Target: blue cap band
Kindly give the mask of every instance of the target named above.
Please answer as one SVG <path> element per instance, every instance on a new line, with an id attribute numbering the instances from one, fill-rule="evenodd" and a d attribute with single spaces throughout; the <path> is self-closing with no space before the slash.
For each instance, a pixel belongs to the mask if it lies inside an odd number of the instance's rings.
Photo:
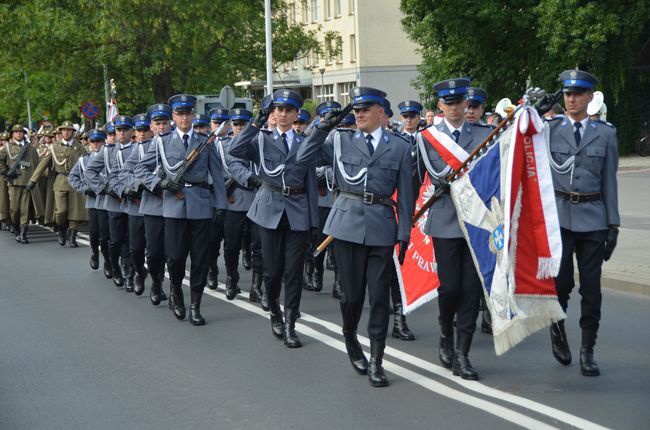
<path id="1" fill-rule="evenodd" d="M 368 94 L 367 95 L 363 95 L 354 97 L 353 101 L 353 105 L 367 102 L 371 102 L 379 104 L 383 106 L 384 104 L 385 99 L 384 97 Z"/>
<path id="2" fill-rule="evenodd" d="M 592 82 L 584 80 L 574 79 L 570 79 L 568 80 L 564 80 L 563 82 L 563 86 L 566 87 L 577 87 L 582 88 L 593 89 L 594 85 Z"/>
<path id="3" fill-rule="evenodd" d="M 444 97 L 450 95 L 465 95 L 467 92 L 467 87 L 458 87 L 454 88 L 445 88 L 438 91 L 438 96 L 440 97 Z"/>
<path id="4" fill-rule="evenodd" d="M 171 118 L 171 114 L 169 112 L 163 111 L 155 111 L 151 113 L 150 117 L 153 118 L 165 117 L 166 118 Z"/>
<path id="5" fill-rule="evenodd" d="M 228 115 L 220 114 L 215 114 L 211 115 L 210 119 L 214 121 L 215 120 L 225 121 L 229 119 L 229 117 Z"/>
<path id="6" fill-rule="evenodd" d="M 273 100 L 274 105 L 275 104 L 288 104 L 296 108 L 296 109 L 300 109 L 302 105 L 296 100 L 292 98 L 278 97 Z"/>
<path id="7" fill-rule="evenodd" d="M 192 108 L 194 107 L 194 103 L 190 101 L 175 101 L 177 102 L 173 102 L 171 105 L 173 109 L 184 108 Z"/>

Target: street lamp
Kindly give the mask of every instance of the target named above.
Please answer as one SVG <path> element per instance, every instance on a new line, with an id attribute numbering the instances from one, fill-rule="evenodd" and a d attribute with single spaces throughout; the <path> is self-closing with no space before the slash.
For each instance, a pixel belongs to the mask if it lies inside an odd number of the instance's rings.
<path id="1" fill-rule="evenodd" d="M 325 66 L 320 66 L 319 69 L 320 74 L 321 78 L 321 92 L 320 96 L 321 98 L 321 102 L 325 101 L 324 100 L 324 80 Z"/>

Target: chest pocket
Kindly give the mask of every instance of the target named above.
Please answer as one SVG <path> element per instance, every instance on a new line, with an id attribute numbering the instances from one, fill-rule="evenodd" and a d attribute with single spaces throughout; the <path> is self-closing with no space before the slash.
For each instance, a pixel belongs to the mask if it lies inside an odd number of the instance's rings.
<path id="1" fill-rule="evenodd" d="M 362 161 L 361 157 L 352 156 L 348 154 L 341 154 L 339 159 L 344 166 L 345 170 L 347 174 L 352 176 L 357 174 L 361 169 L 361 165 Z"/>
<path id="2" fill-rule="evenodd" d="M 568 143 L 564 142 L 551 142 L 550 147 L 551 155 L 556 163 L 562 164 L 567 161 L 567 159 L 571 156 L 570 151 L 570 147 Z"/>
<path id="3" fill-rule="evenodd" d="M 379 160 L 378 165 L 380 169 L 380 179 L 385 182 L 394 183 L 397 181 L 397 173 L 399 169 L 399 163 L 394 160 Z"/>
<path id="4" fill-rule="evenodd" d="M 597 171 L 601 171 L 606 155 L 605 148 L 597 146 L 590 146 L 585 149 L 586 154 L 588 162 L 588 164 L 592 167 Z"/>

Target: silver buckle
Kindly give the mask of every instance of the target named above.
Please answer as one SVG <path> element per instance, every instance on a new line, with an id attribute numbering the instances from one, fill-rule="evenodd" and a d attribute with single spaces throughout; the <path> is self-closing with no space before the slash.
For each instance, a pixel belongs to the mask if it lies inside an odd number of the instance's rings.
<path id="1" fill-rule="evenodd" d="M 365 204 L 369 204 L 369 205 L 373 204 L 374 194 L 375 193 L 364 192 L 363 197 L 363 203 Z"/>
<path id="2" fill-rule="evenodd" d="M 289 187 L 283 186 L 282 191 L 282 195 L 287 196 L 291 195 L 290 194 L 291 188 Z"/>
<path id="3" fill-rule="evenodd" d="M 569 194 L 569 199 L 570 203 L 576 204 L 580 202 L 580 195 L 579 193 L 571 192 Z"/>
<path id="4" fill-rule="evenodd" d="M 191 183 L 189 183 L 185 182 L 184 186 L 185 188 L 189 188 L 193 186 Z"/>

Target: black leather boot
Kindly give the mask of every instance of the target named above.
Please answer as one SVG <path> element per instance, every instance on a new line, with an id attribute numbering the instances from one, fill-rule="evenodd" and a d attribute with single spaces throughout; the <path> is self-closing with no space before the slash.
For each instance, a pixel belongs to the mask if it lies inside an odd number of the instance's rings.
<path id="1" fill-rule="evenodd" d="M 367 375 L 368 371 L 368 362 L 361 345 L 358 340 L 356 332 L 347 332 L 344 330 L 343 332 L 347 354 L 354 371 L 361 375 Z"/>
<path id="2" fill-rule="evenodd" d="M 326 269 L 332 271 L 336 270 L 336 265 L 334 256 L 332 251 L 330 247 L 327 252 L 326 263 L 325 262 L 326 268 Z"/>
<path id="3" fill-rule="evenodd" d="M 175 317 L 179 320 L 184 320 L 186 315 L 186 309 L 184 303 L 184 299 L 182 290 L 180 285 L 176 286 L 172 286 L 171 294 L 173 298 L 173 312 Z"/>
<path id="4" fill-rule="evenodd" d="M 551 324 L 550 329 L 553 355 L 558 362 L 566 366 L 570 364 L 572 360 L 571 352 L 569 347 L 565 329 L 565 319 L 558 322 Z"/>
<path id="5" fill-rule="evenodd" d="M 298 310 L 285 308 L 285 317 L 286 317 L 284 329 L 284 343 L 286 347 L 291 348 L 298 348 L 302 347 L 302 343 L 298 337 L 295 331 L 295 322 L 298 316 Z"/>
<path id="6" fill-rule="evenodd" d="M 239 277 L 239 273 L 235 270 L 227 268 L 226 291 L 226 298 L 229 300 L 233 300 L 241 291 L 238 285 Z"/>
<path id="7" fill-rule="evenodd" d="M 597 337 L 596 333 L 582 330 L 582 344 L 580 352 L 580 363 L 582 376 L 600 376 L 600 371 L 598 365 L 594 358 L 593 348 Z"/>
<path id="8" fill-rule="evenodd" d="M 67 231 L 65 227 L 66 226 L 63 226 L 59 225 L 57 229 L 57 236 L 58 242 L 60 246 L 65 246 L 67 238 L 66 235 Z"/>
<path id="9" fill-rule="evenodd" d="M 468 354 L 470 350 L 472 339 L 472 335 L 468 335 L 460 332 L 457 335 L 457 342 L 452 369 L 453 375 L 459 376 L 463 379 L 468 380 L 479 380 L 478 374 L 471 364 L 468 358 Z"/>
<path id="10" fill-rule="evenodd" d="M 260 303 L 262 299 L 263 293 L 261 289 L 262 279 L 262 274 L 257 272 L 252 272 L 252 284 L 251 289 L 249 295 L 249 301 L 252 303 Z"/>
<path id="11" fill-rule="evenodd" d="M 138 296 L 142 295 L 145 290 L 145 280 L 148 273 L 144 266 L 139 268 L 135 268 L 134 293 Z"/>
<path id="12" fill-rule="evenodd" d="M 482 311 L 481 332 L 487 334 L 492 334 L 491 317 L 489 310 L 487 307 Z"/>
<path id="13" fill-rule="evenodd" d="M 314 268 L 313 261 L 309 260 L 305 260 L 304 264 L 303 279 L 303 289 L 310 291 L 314 290 L 313 280 L 313 276 Z"/>
<path id="14" fill-rule="evenodd" d="M 284 339 L 284 320 L 280 309 L 279 302 L 277 299 L 269 302 L 269 307 L 272 332 L 275 337 L 279 339 Z"/>
<path id="15" fill-rule="evenodd" d="M 159 276 L 152 276 L 152 284 L 150 290 L 150 300 L 153 306 L 157 306 L 161 303 L 162 282 Z"/>
<path id="16" fill-rule="evenodd" d="M 320 268 L 315 268 L 314 272 L 313 281 L 313 290 L 314 292 L 318 292 L 322 291 L 323 287 L 324 268 L 322 267 Z"/>
<path id="17" fill-rule="evenodd" d="M 270 309 L 269 301 L 267 292 L 266 291 L 266 286 L 262 284 L 261 288 L 262 292 L 262 296 L 260 304 L 261 308 L 265 311 L 269 311 Z"/>
<path id="18" fill-rule="evenodd" d="M 439 359 L 444 368 L 451 369 L 454 358 L 454 332 L 452 323 L 444 322 L 439 320 L 440 331 L 439 352 Z"/>
<path id="19" fill-rule="evenodd" d="M 15 239 L 17 243 L 20 243 L 20 226 L 16 225 L 13 229 L 13 234 L 15 235 Z"/>
<path id="20" fill-rule="evenodd" d="M 121 262 L 122 266 L 122 270 L 126 281 L 126 286 L 125 291 L 129 293 L 134 291 L 134 284 L 135 270 L 130 258 L 122 258 Z"/>
<path id="21" fill-rule="evenodd" d="M 189 320 L 192 325 L 197 326 L 201 326 L 206 324 L 205 319 L 201 316 L 200 309 L 201 300 L 203 295 L 201 291 L 195 291 L 191 290 L 191 302 L 189 316 Z"/>
<path id="22" fill-rule="evenodd" d="M 99 250 L 97 245 L 93 245 L 95 246 L 91 246 L 91 250 L 90 265 L 91 269 L 96 270 L 98 269 L 99 265 Z"/>
<path id="23" fill-rule="evenodd" d="M 76 240 L 77 234 L 77 230 L 73 229 L 69 229 L 68 232 L 69 246 L 72 248 L 77 248 L 78 246 L 78 244 Z"/>
<path id="24" fill-rule="evenodd" d="M 243 249 L 242 256 L 242 264 L 245 270 L 250 271 L 252 267 L 252 261 L 250 249 Z"/>
<path id="25" fill-rule="evenodd" d="M 343 294 L 339 276 L 338 269 L 334 271 L 335 277 L 332 293 L 333 298 L 340 300 Z"/>
<path id="26" fill-rule="evenodd" d="M 368 365 L 368 377 L 370 384 L 374 387 L 381 387 L 388 386 L 389 384 L 382 366 L 385 342 L 381 341 L 371 341 L 371 356 Z"/>
<path id="27" fill-rule="evenodd" d="M 103 271 L 104 275 L 107 279 L 111 279 L 113 276 L 112 267 L 110 261 L 110 256 L 108 250 L 108 245 L 106 244 L 101 244 L 100 242 L 100 249 L 104 262 L 103 267 Z"/>
<path id="28" fill-rule="evenodd" d="M 403 307 L 402 303 L 393 303 L 394 315 L 394 322 L 392 334 L 392 337 L 407 341 L 411 341 L 415 340 L 415 336 L 410 330 L 406 322 L 405 314 L 404 316 L 403 311 Z"/>
<path id="29" fill-rule="evenodd" d="M 215 260 L 215 262 L 210 264 L 208 272 L 207 283 L 208 288 L 211 290 L 216 290 L 218 282 L 218 267 Z"/>
<path id="30" fill-rule="evenodd" d="M 20 243 L 23 244 L 28 244 L 29 242 L 27 238 L 28 226 L 26 225 L 22 225 L 20 228 Z"/>
<path id="31" fill-rule="evenodd" d="M 124 275 L 121 268 L 119 261 L 119 256 L 111 256 L 112 278 L 114 284 L 117 288 L 124 286 Z"/>

